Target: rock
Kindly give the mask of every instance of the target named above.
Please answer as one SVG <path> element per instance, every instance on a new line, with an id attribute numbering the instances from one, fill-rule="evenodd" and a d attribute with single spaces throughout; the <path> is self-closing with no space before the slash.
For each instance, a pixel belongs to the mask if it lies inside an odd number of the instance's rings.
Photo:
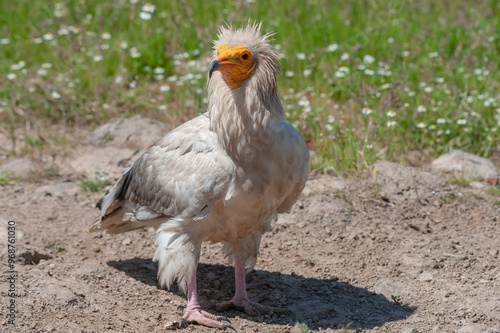
<path id="1" fill-rule="evenodd" d="M 425 271 L 421 273 L 418 279 L 422 282 L 429 282 L 433 280 L 433 275 L 432 273 L 428 271 Z"/>
<path id="2" fill-rule="evenodd" d="M 308 196 L 319 193 L 328 193 L 339 192 L 345 189 L 347 182 L 344 178 L 337 178 L 329 176 L 323 175 L 322 175 L 309 179 L 302 193 L 303 196 Z"/>
<path id="3" fill-rule="evenodd" d="M 10 174 L 11 177 L 18 178 L 24 178 L 28 177 L 30 173 L 34 172 L 39 168 L 34 162 L 29 159 L 25 158 L 17 158 L 11 160 L 4 164 L 0 165 L 0 176 L 7 174 Z"/>
<path id="4" fill-rule="evenodd" d="M 0 152 L 5 153 L 3 152 L 8 152 L 14 150 L 14 146 L 12 138 L 9 137 L 1 132 L 0 133 Z"/>
<path id="5" fill-rule="evenodd" d="M 145 149 L 162 137 L 169 131 L 169 127 L 162 123 L 148 118 L 144 118 L 140 116 L 135 116 L 131 118 L 123 118 L 113 122 L 104 125 L 95 130 L 91 139 L 91 143 L 96 146 L 110 146 L 120 148 Z"/>
<path id="6" fill-rule="evenodd" d="M 404 333 L 418 333 L 418 330 L 415 328 L 406 328 L 401 332 Z"/>
<path id="7" fill-rule="evenodd" d="M 472 181 L 469 185 L 471 188 L 481 190 L 479 189 L 483 189 L 487 186 L 486 183 L 479 182 L 475 181 Z"/>
<path id="8" fill-rule="evenodd" d="M 42 193 L 46 196 L 61 198 L 69 196 L 73 196 L 77 194 L 80 188 L 77 183 L 73 182 L 56 182 L 58 183 L 53 183 L 41 186 L 36 189 L 36 192 Z"/>
<path id="9" fill-rule="evenodd" d="M 118 176 L 123 170 L 130 166 L 139 155 L 140 151 L 125 148 L 107 147 L 98 148 L 90 149 L 81 153 L 69 163 L 73 171 L 82 175 L 89 179 L 97 179 L 101 180 L 106 179 L 111 176 L 114 177 Z"/>
<path id="10" fill-rule="evenodd" d="M 130 238 L 126 238 L 122 241 L 122 245 L 126 246 L 127 245 L 131 244 L 132 240 Z"/>
<path id="11" fill-rule="evenodd" d="M 395 163 L 384 161 L 379 161 L 370 168 L 373 177 L 372 181 L 378 186 L 371 191 L 377 191 L 382 200 L 395 204 L 405 202 L 418 200 L 422 204 L 435 201 L 435 199 L 452 192 L 452 189 L 447 181 L 440 177 L 416 168 L 403 166 Z"/>
<path id="12" fill-rule="evenodd" d="M 145 149 L 162 137 L 168 132 L 168 127 L 163 124 L 147 118 L 143 118 L 139 116 L 125 119 L 120 119 L 114 122 L 106 124 L 95 130 L 90 141 L 95 146 L 86 147 L 76 153 L 76 157 L 69 163 L 72 169 L 71 171 L 78 173 L 89 179 L 105 180 L 112 176 L 114 178 L 133 163 Z"/>
<path id="13" fill-rule="evenodd" d="M 410 299 L 418 294 L 418 289 L 419 287 L 415 284 L 408 284 L 397 281 L 393 279 L 387 278 L 380 278 L 373 287 L 373 292 L 378 294 L 382 294 L 387 300 L 391 300 L 393 296 L 397 296 L 404 295 L 404 299 L 402 301 L 405 299 Z"/>
<path id="14" fill-rule="evenodd" d="M 432 170 L 437 173 L 450 174 L 455 177 L 469 179 L 484 179 L 500 177 L 500 172 L 490 160 L 458 150 L 453 150 L 448 153 L 442 155 L 432 162 Z"/>
<path id="15" fill-rule="evenodd" d="M 64 309 L 70 307 L 84 308 L 88 306 L 87 303 L 88 301 L 86 295 L 90 294 L 88 286 L 74 279 L 66 279 L 56 278 L 49 275 L 42 275 L 35 283 L 29 287 L 29 293 L 35 297 L 36 297 L 37 301 L 46 306 L 52 307 L 56 309 Z"/>
<path id="16" fill-rule="evenodd" d="M 485 332 L 484 328 L 486 328 L 482 325 L 476 324 L 469 324 L 471 325 L 466 325 L 461 328 L 456 332 L 459 333 L 472 333 L 481 332 Z"/>

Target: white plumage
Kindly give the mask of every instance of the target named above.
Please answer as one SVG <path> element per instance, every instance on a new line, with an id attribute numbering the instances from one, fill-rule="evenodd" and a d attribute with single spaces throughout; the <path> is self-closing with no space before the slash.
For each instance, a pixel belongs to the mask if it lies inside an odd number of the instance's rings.
<path id="1" fill-rule="evenodd" d="M 248 300 L 246 293 L 244 270 L 252 269 L 255 264 L 262 235 L 271 228 L 279 213 L 289 212 L 302 190 L 308 177 L 309 154 L 305 142 L 295 129 L 288 123 L 277 93 L 278 57 L 268 44 L 269 35 L 261 35 L 260 25 L 250 25 L 242 29 L 221 28 L 210 68 L 208 86 L 208 111 L 176 128 L 153 145 L 130 167 L 98 203 L 101 213 L 98 220 L 92 227 L 92 231 L 104 230 L 110 233 L 120 233 L 148 226 L 158 227 L 154 260 L 159 262 L 158 280 L 160 285 L 169 288 L 176 279 L 180 288 L 187 293 L 188 301 L 183 320 L 220 328 L 232 327 L 225 318 L 212 315 L 202 310 L 197 300 L 196 273 L 202 242 L 222 242 L 226 253 L 234 259 L 235 266 L 236 290 L 233 300 L 221 304 L 220 310 L 232 305 L 252 314 L 269 308 Z"/>

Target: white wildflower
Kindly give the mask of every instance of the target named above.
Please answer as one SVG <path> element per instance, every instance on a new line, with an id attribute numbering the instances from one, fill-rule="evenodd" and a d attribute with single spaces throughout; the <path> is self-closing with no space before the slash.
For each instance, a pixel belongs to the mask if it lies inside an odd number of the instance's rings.
<path id="1" fill-rule="evenodd" d="M 369 55 L 365 55 L 363 58 L 363 63 L 366 64 L 371 64 L 375 62 L 375 58 L 373 56 Z"/>
<path id="2" fill-rule="evenodd" d="M 338 44 L 334 43 L 335 44 L 329 44 L 331 45 L 327 46 L 326 51 L 327 52 L 329 53 L 334 52 L 339 48 Z"/>
<path id="3" fill-rule="evenodd" d="M 396 126 L 397 122 L 393 120 L 389 120 L 389 122 L 388 120 L 386 124 L 387 126 L 387 127 L 391 128 Z"/>
<path id="4" fill-rule="evenodd" d="M 155 11 L 156 7 L 150 3 L 146 3 L 142 8 L 142 10 L 143 12 L 152 13 Z"/>
<path id="5" fill-rule="evenodd" d="M 373 112 L 371 108 L 367 107 L 363 107 L 361 112 L 362 112 L 363 115 L 368 115 L 372 113 Z"/>
<path id="6" fill-rule="evenodd" d="M 434 52 L 429 53 L 429 57 L 432 58 L 437 58 L 439 55 L 440 54 L 436 51 Z"/>
<path id="7" fill-rule="evenodd" d="M 366 69 L 365 71 L 364 69 L 364 74 L 370 76 L 374 75 L 374 71 L 370 69 Z"/>
<path id="8" fill-rule="evenodd" d="M 297 59 L 301 60 L 305 60 L 306 58 L 306 57 L 305 53 L 301 52 L 302 53 L 297 53 L 296 55 Z"/>
<path id="9" fill-rule="evenodd" d="M 43 35 L 43 39 L 47 41 L 50 41 L 54 39 L 54 35 L 50 32 L 48 32 Z"/>
<path id="10" fill-rule="evenodd" d="M 157 67 L 153 70 L 153 74 L 159 75 L 157 74 L 163 74 L 165 73 L 165 69 L 161 67 Z"/>
<path id="11" fill-rule="evenodd" d="M 139 15 L 139 17 L 143 20 L 150 20 L 152 16 L 151 13 L 147 12 L 145 12 L 141 11 Z"/>

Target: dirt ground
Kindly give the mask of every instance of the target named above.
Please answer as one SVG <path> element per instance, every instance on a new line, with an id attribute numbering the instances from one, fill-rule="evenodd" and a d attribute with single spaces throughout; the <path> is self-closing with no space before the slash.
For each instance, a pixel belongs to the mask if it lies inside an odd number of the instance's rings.
<path id="1" fill-rule="evenodd" d="M 476 189 L 452 185 L 444 178 L 425 171 L 381 161 L 370 168 L 348 179 L 329 176 L 313 176 L 291 214 L 281 216 L 271 232 L 264 236 L 256 269 L 247 276 L 250 297 L 264 304 L 285 308 L 289 312 L 252 317 L 237 311 L 224 312 L 238 332 L 355 332 L 500 332 L 500 198 L 489 195 L 485 188 Z M 15 327 L 8 322 L 9 283 L 3 277 L 0 286 L 2 315 L 0 319 L 0 332 L 164 332 L 168 324 L 179 318 L 178 307 L 187 303 L 181 292 L 161 290 L 157 285 L 157 265 L 152 262 L 154 230 L 144 230 L 112 236 L 87 232 L 99 212 L 93 207 L 102 194 L 85 191 L 80 186 L 80 176 L 60 168 L 60 174 L 47 179 L 23 181 L 0 187 L 1 261 L 3 276 L 8 277 L 7 228 L 9 219 L 16 222 L 16 308 Z M 231 298 L 234 288 L 233 271 L 217 244 L 205 244 L 198 272 L 200 300 L 206 310 L 217 314 L 216 303 Z M 216 330 L 190 324 L 183 332 L 212 332 Z M 77 151 L 73 156 L 84 154 Z"/>

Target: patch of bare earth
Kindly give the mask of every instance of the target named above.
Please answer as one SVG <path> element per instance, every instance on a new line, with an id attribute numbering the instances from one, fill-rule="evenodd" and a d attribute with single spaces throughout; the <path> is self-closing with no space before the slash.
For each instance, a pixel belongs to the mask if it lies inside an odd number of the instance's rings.
<path id="1" fill-rule="evenodd" d="M 287 313 L 252 317 L 237 311 L 224 312 L 238 332 L 304 332 L 306 326 L 312 331 L 407 332 L 500 332 L 500 208 L 497 197 L 489 195 L 485 189 L 474 189 L 450 185 L 444 178 L 416 169 L 385 162 L 380 162 L 349 180 L 324 175 L 312 178 L 290 215 L 283 215 L 263 240 L 256 269 L 247 276 L 250 297 L 259 302 L 288 309 Z M 154 230 L 144 230 L 118 235 L 90 234 L 87 230 L 97 216 L 94 206 L 102 193 L 84 192 L 79 185 L 80 176 L 69 168 L 60 175 L 37 183 L 25 181 L 0 187 L 0 234 L 2 267 L 7 267 L 6 228 L 8 219 L 16 221 L 17 309 L 15 326 L 9 325 L 5 314 L 0 319 L 0 331 L 15 332 L 164 332 L 166 325 L 179 318 L 178 307 L 186 304 L 181 292 L 160 290 L 157 286 L 156 265 L 152 261 Z M 203 247 L 202 257 L 198 272 L 201 302 L 205 309 L 217 314 L 216 304 L 231 297 L 234 289 L 233 271 L 220 251 L 221 246 L 208 244 Z M 2 313 L 6 313 L 8 284 L 3 278 L 0 287 Z M 213 332 L 217 330 L 191 325 L 184 332 Z M 92 146 L 78 148 L 90 159 Z M 117 178 L 121 166 L 109 166 Z"/>

